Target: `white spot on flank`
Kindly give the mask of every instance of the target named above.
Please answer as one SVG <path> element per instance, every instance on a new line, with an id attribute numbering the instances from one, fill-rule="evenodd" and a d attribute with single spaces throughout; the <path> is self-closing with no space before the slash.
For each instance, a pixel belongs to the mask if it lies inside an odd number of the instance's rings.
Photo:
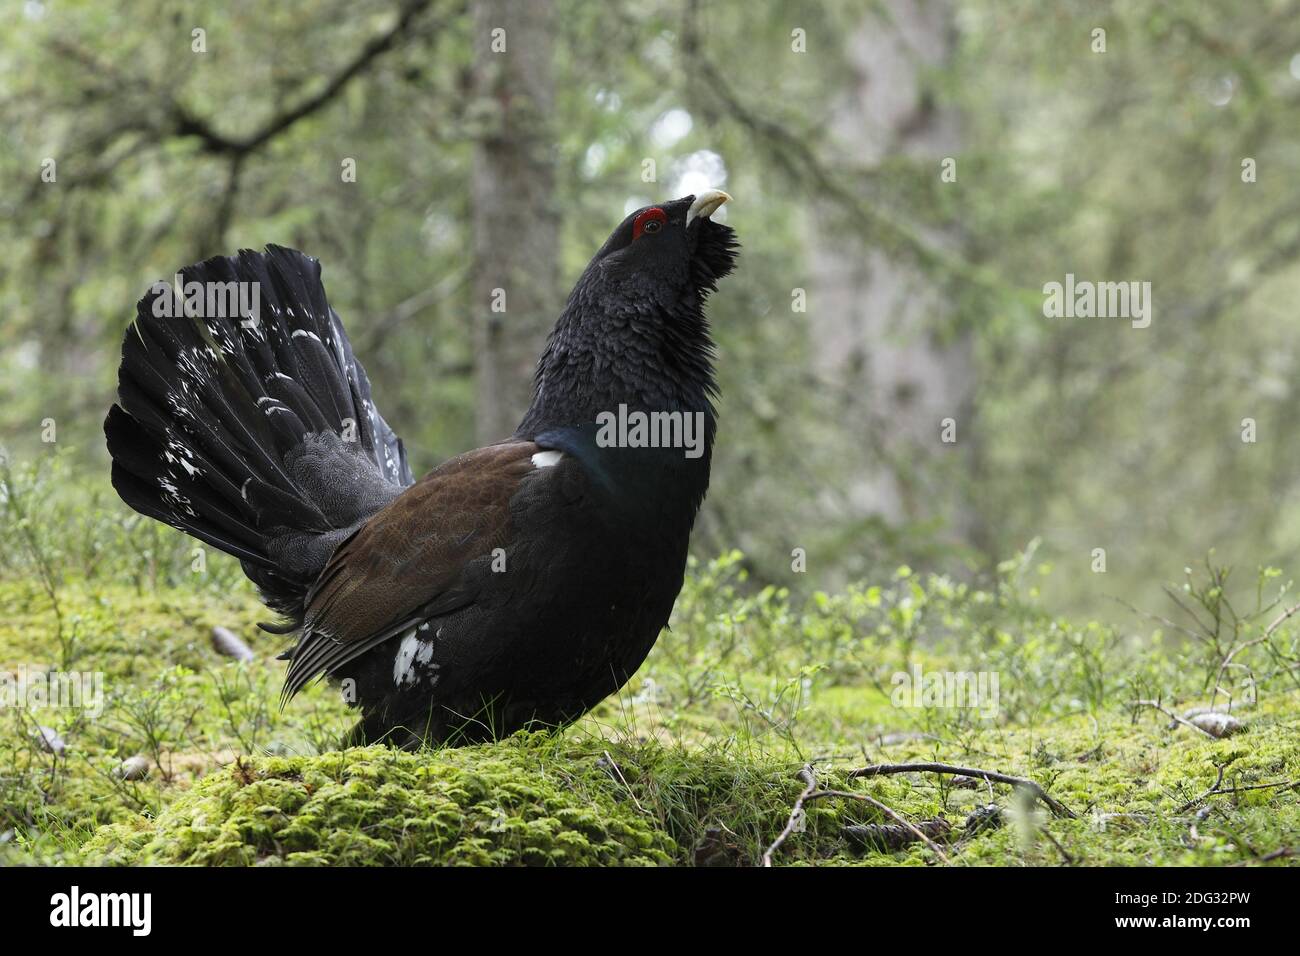
<path id="1" fill-rule="evenodd" d="M 555 466 L 563 457 L 563 452 L 556 450 L 545 450 L 534 454 L 531 457 L 532 462 L 536 468 L 541 469 Z"/>
<path id="2" fill-rule="evenodd" d="M 414 660 L 420 644 L 414 628 L 404 632 L 394 663 L 393 677 L 395 685 L 400 687 L 407 683 L 414 683 Z"/>
<path id="3" fill-rule="evenodd" d="M 394 683 L 399 688 L 407 684 L 414 684 L 416 680 L 416 664 L 428 664 L 433 652 L 433 645 L 426 641 L 421 641 L 417 633 L 417 627 L 412 627 L 404 632 L 395 658 L 393 674 Z"/>

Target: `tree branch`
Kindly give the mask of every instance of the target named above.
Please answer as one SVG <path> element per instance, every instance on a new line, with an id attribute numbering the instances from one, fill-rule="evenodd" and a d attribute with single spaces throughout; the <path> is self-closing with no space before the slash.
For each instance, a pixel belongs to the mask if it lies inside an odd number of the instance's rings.
<path id="1" fill-rule="evenodd" d="M 406 0 L 397 21 L 390 29 L 368 41 L 349 62 L 316 93 L 302 100 L 295 106 L 271 118 L 252 134 L 242 138 L 232 138 L 217 131 L 208 120 L 192 114 L 181 104 L 174 100 L 169 105 L 176 135 L 183 137 L 195 137 L 199 139 L 205 152 L 218 155 L 230 155 L 241 157 L 256 151 L 278 135 L 325 106 L 353 80 L 384 54 L 396 46 L 400 37 L 405 33 L 418 16 L 430 6 L 431 0 Z"/>

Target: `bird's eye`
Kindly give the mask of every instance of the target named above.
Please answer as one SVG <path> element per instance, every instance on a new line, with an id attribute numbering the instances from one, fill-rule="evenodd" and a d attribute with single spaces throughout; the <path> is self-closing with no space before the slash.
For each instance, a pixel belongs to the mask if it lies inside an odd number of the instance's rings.
<path id="1" fill-rule="evenodd" d="M 661 208 L 653 207 L 640 213 L 635 219 L 633 225 L 633 240 L 639 239 L 642 235 L 658 233 L 667 221 L 667 216 Z"/>

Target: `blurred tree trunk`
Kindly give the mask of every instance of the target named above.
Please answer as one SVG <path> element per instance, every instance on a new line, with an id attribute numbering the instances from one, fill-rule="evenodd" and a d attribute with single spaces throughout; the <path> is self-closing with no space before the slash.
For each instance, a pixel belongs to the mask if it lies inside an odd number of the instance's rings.
<path id="1" fill-rule="evenodd" d="M 536 356 L 558 309 L 558 218 L 553 207 L 554 149 L 550 126 L 554 103 L 552 67 L 555 27 L 553 0 L 474 0 L 475 48 L 474 89 L 478 107 L 486 114 L 486 128 L 476 144 L 471 189 L 473 212 L 473 301 L 475 332 L 476 432 L 481 443 L 510 436 L 527 406 Z"/>
<path id="2" fill-rule="evenodd" d="M 843 389 L 845 421 L 854 422 L 864 451 L 850 496 L 852 509 L 898 528 L 945 519 L 947 531 L 961 542 L 976 543 L 978 520 L 964 493 L 975 458 L 971 425 L 973 381 L 970 337 L 951 333 L 952 307 L 917 268 L 877 246 L 864 251 L 860 242 L 836 228 L 837 210 L 821 207 L 812 250 L 813 296 L 809 311 L 817 370 Z M 955 41 L 951 8 L 947 3 L 918 0 L 887 0 L 847 37 L 846 57 L 854 77 L 834 108 L 831 131 L 834 148 L 868 169 L 891 157 L 904 156 L 939 177 L 941 160 L 956 155 L 959 139 L 957 117 L 926 93 L 926 73 L 945 67 Z M 953 247 L 958 237 L 926 230 L 923 237 L 932 245 Z M 941 443 L 942 421 L 955 420 L 957 444 Z"/>

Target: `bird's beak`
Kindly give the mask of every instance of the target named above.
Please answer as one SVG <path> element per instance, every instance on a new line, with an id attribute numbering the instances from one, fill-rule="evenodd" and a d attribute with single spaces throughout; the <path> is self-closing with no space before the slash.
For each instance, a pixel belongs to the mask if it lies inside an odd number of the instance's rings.
<path id="1" fill-rule="evenodd" d="M 722 190 L 706 190 L 696 196 L 687 213 L 685 226 L 689 227 L 693 220 L 697 218 L 707 218 L 722 205 L 733 198 Z"/>

